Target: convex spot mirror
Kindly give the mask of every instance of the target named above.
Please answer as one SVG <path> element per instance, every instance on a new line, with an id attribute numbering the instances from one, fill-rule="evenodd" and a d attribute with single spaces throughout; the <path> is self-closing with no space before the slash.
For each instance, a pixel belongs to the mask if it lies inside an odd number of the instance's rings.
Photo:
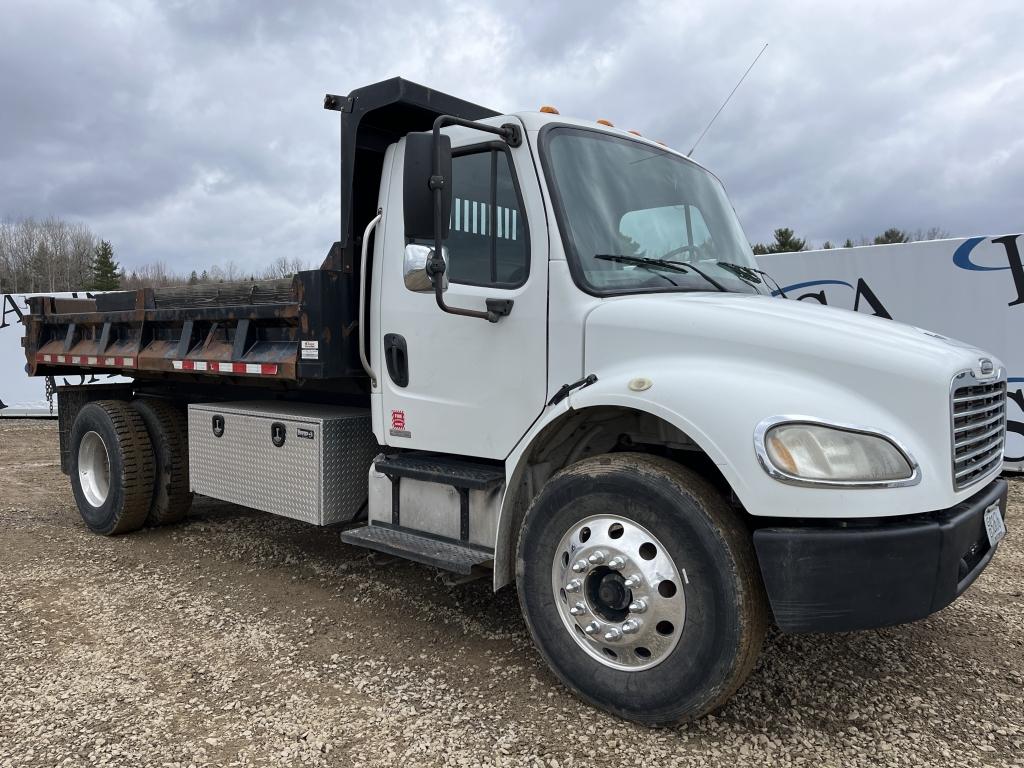
<path id="1" fill-rule="evenodd" d="M 432 175 L 435 149 L 432 132 L 407 134 L 405 141 L 405 151 L 403 185 L 403 200 L 405 235 L 407 239 L 433 241 L 437 236 L 445 240 L 449 235 L 452 201 L 452 153 L 450 136 L 440 134 L 440 176 L 444 179 L 442 190 L 441 232 L 435 233 L 435 208 L 433 191 L 430 185 Z"/>
<path id="2" fill-rule="evenodd" d="M 429 246 L 418 244 L 408 244 L 405 249 L 403 272 L 406 289 L 417 292 L 434 292 L 434 287 L 432 282 L 425 269 L 434 249 Z M 442 283 L 442 290 L 447 290 L 448 285 L 447 268 L 441 277 Z M 442 257 L 447 267 L 448 261 L 448 251 L 446 247 L 442 247 Z"/>

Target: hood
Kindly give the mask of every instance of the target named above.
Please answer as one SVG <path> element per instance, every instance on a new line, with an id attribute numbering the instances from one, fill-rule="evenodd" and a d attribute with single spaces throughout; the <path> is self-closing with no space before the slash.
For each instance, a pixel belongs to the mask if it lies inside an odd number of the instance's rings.
<path id="1" fill-rule="evenodd" d="M 981 374 L 981 359 L 991 360 L 997 369 L 1000 361 L 972 345 L 891 320 L 816 303 L 737 293 L 686 293 L 620 297 L 604 301 L 589 314 L 586 325 L 588 353 L 595 348 L 592 333 L 602 337 L 621 332 L 629 336 L 623 340 L 633 350 L 656 348 L 663 354 L 675 350 L 691 355 L 718 357 L 724 354 L 799 366 L 830 364 L 839 369 L 850 367 L 930 382 L 940 375 L 947 383 L 952 375 L 969 368 Z"/>

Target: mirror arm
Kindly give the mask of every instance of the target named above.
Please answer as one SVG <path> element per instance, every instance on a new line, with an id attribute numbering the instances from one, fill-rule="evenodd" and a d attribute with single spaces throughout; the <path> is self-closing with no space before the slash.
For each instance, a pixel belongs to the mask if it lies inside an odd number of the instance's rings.
<path id="1" fill-rule="evenodd" d="M 433 143 L 434 155 L 429 186 L 432 191 L 434 206 L 434 230 L 435 238 L 433 253 L 426 265 L 426 272 L 433 284 L 436 302 L 442 311 L 452 314 L 485 319 L 492 323 L 498 322 L 502 314 L 493 310 L 481 311 L 457 308 L 447 305 L 443 296 L 443 277 L 447 266 L 442 255 L 443 233 L 445 226 L 443 204 L 444 187 L 448 182 L 441 173 L 442 164 L 441 160 L 442 150 L 440 138 L 442 128 L 449 125 L 458 125 L 497 135 L 512 147 L 519 147 L 522 142 L 522 134 L 519 126 L 513 123 L 507 123 L 499 127 L 485 124 L 448 115 L 441 115 L 433 122 Z"/>

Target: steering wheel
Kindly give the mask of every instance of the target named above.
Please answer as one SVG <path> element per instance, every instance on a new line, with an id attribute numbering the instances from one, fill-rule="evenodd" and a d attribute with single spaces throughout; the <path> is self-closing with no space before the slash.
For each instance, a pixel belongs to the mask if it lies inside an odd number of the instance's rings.
<path id="1" fill-rule="evenodd" d="M 697 247 L 692 245 L 685 245 L 676 248 L 666 253 L 660 257 L 663 260 L 667 260 L 672 256 L 681 254 L 688 251 L 694 254 L 697 254 Z"/>

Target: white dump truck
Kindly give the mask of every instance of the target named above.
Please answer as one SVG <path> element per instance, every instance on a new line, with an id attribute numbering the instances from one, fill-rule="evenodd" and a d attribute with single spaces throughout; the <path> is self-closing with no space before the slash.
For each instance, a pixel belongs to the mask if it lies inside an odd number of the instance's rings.
<path id="1" fill-rule="evenodd" d="M 504 115 L 398 78 L 325 99 L 341 116 L 341 234 L 321 268 L 280 281 L 108 293 L 85 299 L 32 298 L 24 318 L 27 372 L 45 378 L 92 372 L 128 375 L 132 383 L 59 388 L 61 457 L 85 524 L 107 536 L 182 519 L 195 493 L 342 530 L 343 541 L 466 575 L 489 575 L 496 590 L 515 584 L 529 631 L 553 672 L 583 699 L 622 717 L 653 725 L 698 717 L 722 705 L 750 675 L 770 621 L 786 632 L 849 631 L 920 620 L 955 600 L 989 564 L 1005 531 L 1006 483 L 999 478 L 1005 428 L 1005 369 L 991 354 L 934 333 L 825 306 L 772 298 L 773 283 L 758 267 L 720 181 L 681 153 L 604 122 L 563 118 L 553 108 Z"/>

